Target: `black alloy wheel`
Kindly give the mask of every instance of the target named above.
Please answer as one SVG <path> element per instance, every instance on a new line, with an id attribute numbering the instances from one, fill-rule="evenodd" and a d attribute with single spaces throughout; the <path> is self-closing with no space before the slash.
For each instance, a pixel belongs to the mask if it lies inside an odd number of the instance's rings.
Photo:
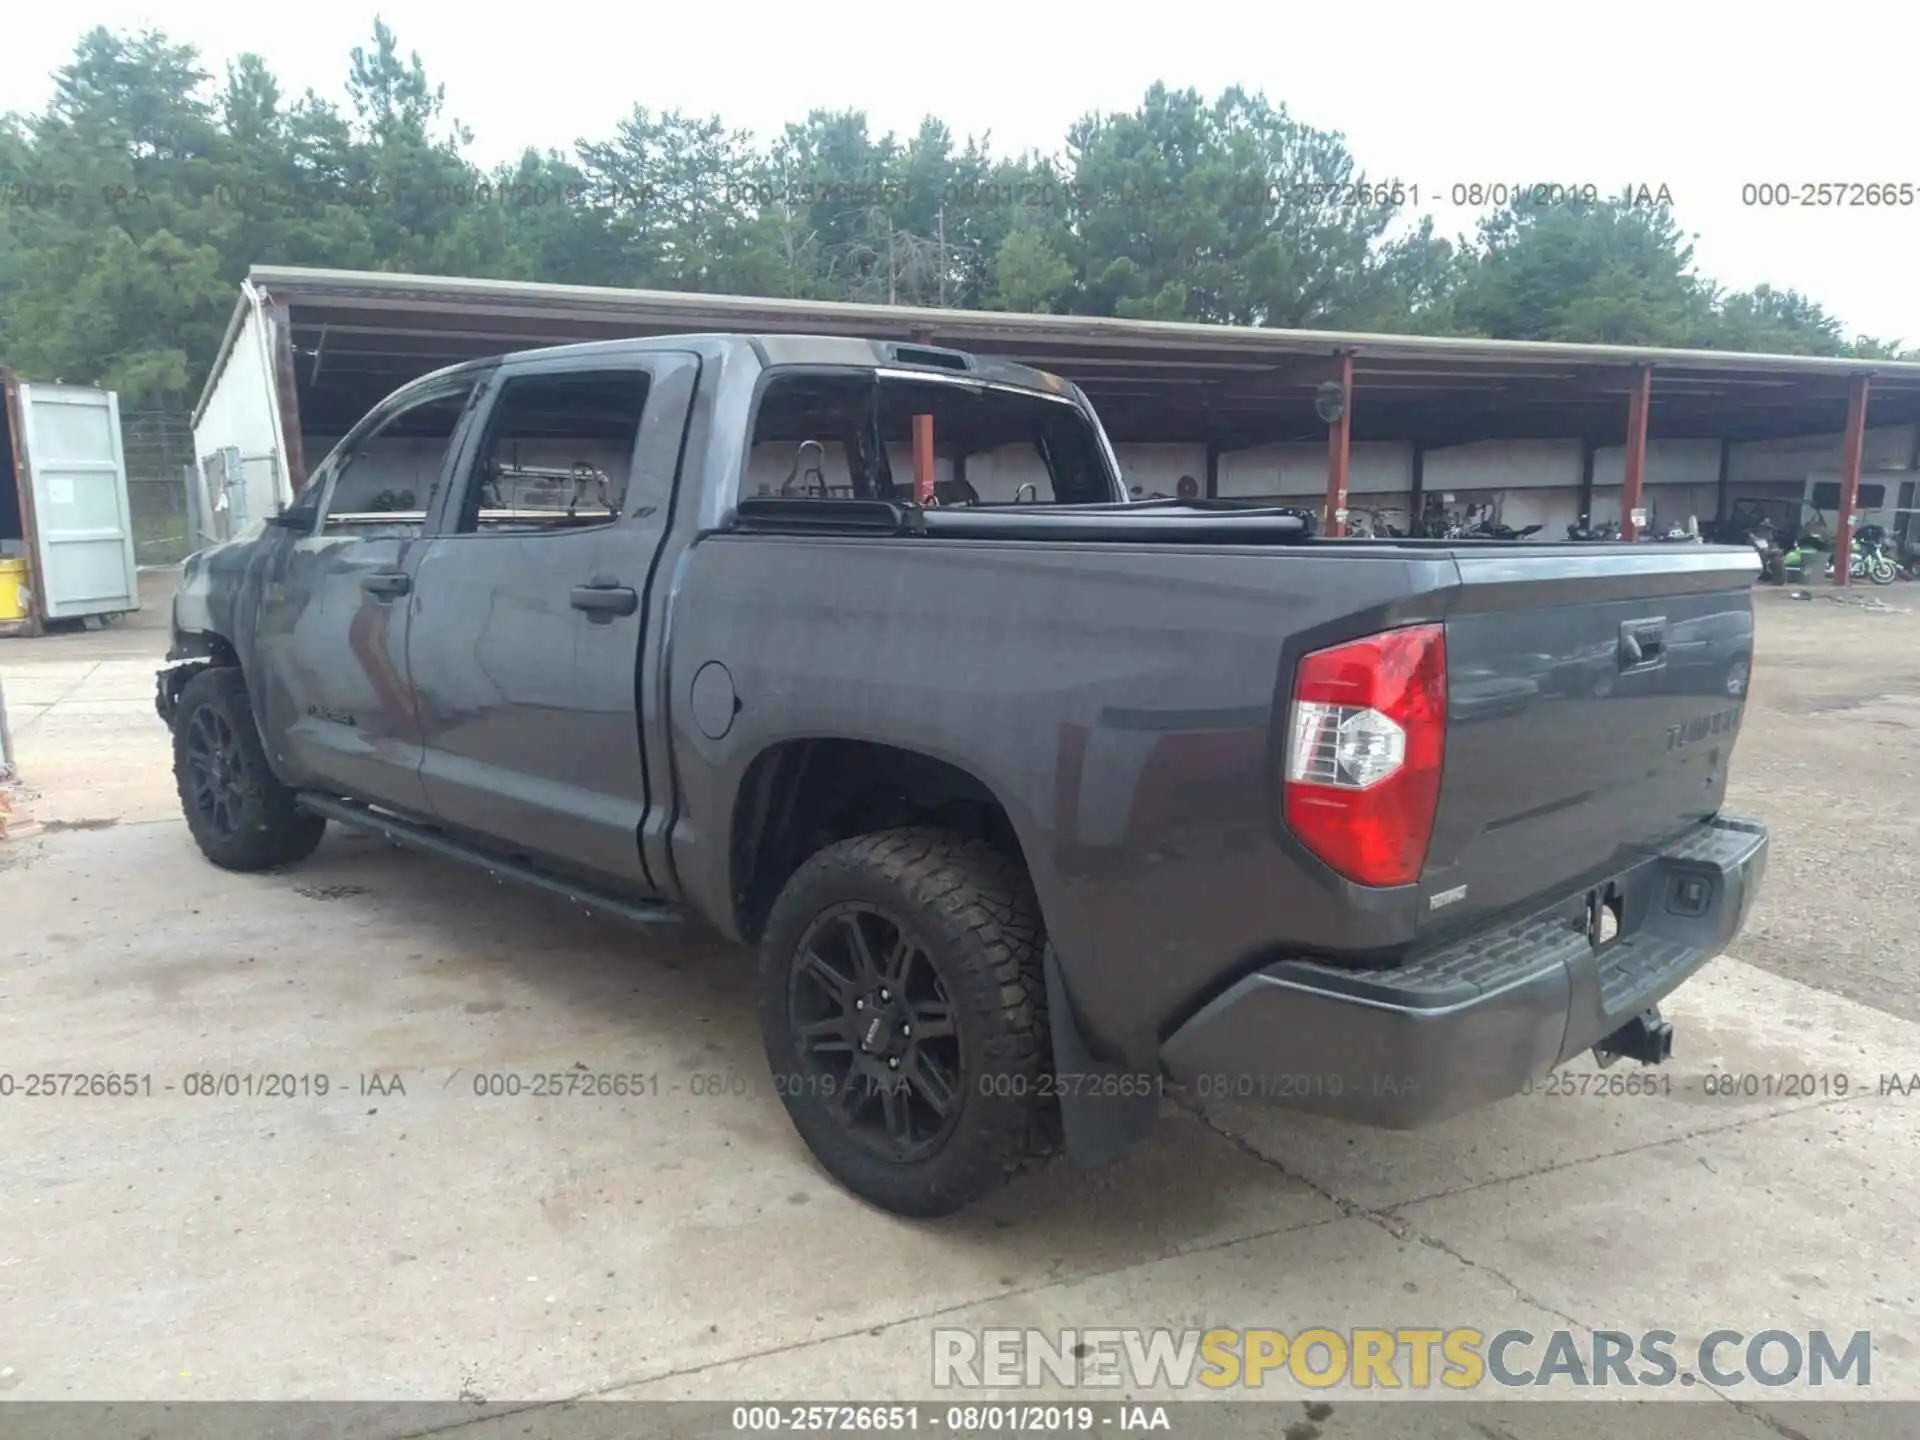
<path id="1" fill-rule="evenodd" d="M 184 744 L 188 763 L 191 803 L 209 832 L 221 839 L 230 840 L 240 833 L 246 797 L 242 785 L 247 763 L 229 719 L 217 709 L 203 705 L 186 718 Z"/>
<path id="2" fill-rule="evenodd" d="M 1050 1078 L 1044 965 L 1045 935 L 1036 898 L 1018 858 L 982 839 L 930 827 L 906 827 L 838 840 L 810 856 L 786 881 L 764 924 L 758 980 L 761 1028 L 777 1093 L 801 1137 L 823 1167 L 849 1191 L 896 1214 L 925 1218 L 956 1212 L 1050 1152 L 1058 1139 L 1059 1113 Z"/>
<path id="3" fill-rule="evenodd" d="M 280 781 L 269 762 L 242 675 L 235 667 L 212 667 L 192 676 L 182 688 L 173 711 L 173 768 L 182 811 L 193 838 L 206 857 L 227 870 L 248 871 L 269 869 L 306 859 L 319 844 L 327 824 L 323 818 L 301 809 L 295 792 Z"/>
<path id="4" fill-rule="evenodd" d="M 799 1056 L 830 1100 L 829 1111 L 860 1146 L 888 1161 L 907 1163 L 934 1152 L 947 1137 L 962 1110 L 967 1057 L 948 994 L 925 945 L 900 918 L 872 904 L 852 900 L 822 912 L 807 929 L 794 955 L 790 975 L 789 1020 Z"/>

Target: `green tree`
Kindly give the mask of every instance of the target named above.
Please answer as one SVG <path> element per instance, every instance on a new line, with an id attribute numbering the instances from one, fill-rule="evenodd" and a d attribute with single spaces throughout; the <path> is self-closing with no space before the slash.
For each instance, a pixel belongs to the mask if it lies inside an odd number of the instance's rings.
<path id="1" fill-rule="evenodd" d="M 1086 116 L 1069 129 L 1062 155 L 994 153 L 988 136 L 963 140 L 931 115 L 904 139 L 874 134 L 861 111 L 816 110 L 760 145 L 720 121 L 636 105 L 609 137 L 580 139 L 569 152 L 533 151 L 483 174 L 423 61 L 376 17 L 370 41 L 348 56 L 344 105 L 309 92 L 290 101 L 258 55 L 240 55 L 216 84 L 193 49 L 152 32 L 85 31 L 42 113 L 0 118 L 0 180 L 12 201 L 0 211 L 0 355 L 31 373 L 114 384 L 134 403 L 185 403 L 197 391 L 227 321 L 235 283 L 257 262 L 1231 323 L 1920 358 L 1891 341 L 1854 336 L 1805 294 L 1768 285 L 1724 293 L 1703 278 L 1670 208 L 1628 199 L 1496 211 L 1458 242 L 1407 215 L 1399 188 L 1370 181 L 1340 135 L 1306 125 L 1263 96 L 1233 87 L 1213 99 L 1155 84 L 1131 112 Z"/>
<path id="2" fill-rule="evenodd" d="M 1750 291 L 1714 296 L 1715 318 L 1705 338 L 1721 349 L 1795 354 L 1840 355 L 1847 349 L 1840 323 L 1820 306 L 1793 290 L 1778 290 L 1763 284 Z"/>
<path id="3" fill-rule="evenodd" d="M 343 156 L 352 144 L 345 122 L 312 94 L 288 107 L 277 83 L 261 57 L 245 53 L 230 66 L 217 101 L 223 144 L 216 149 L 216 167 L 203 191 L 212 203 L 206 231 L 222 256 L 224 273 L 235 278 L 255 261 L 375 269 L 379 254 L 366 206 L 350 204 L 347 188 L 349 167 Z"/>
<path id="4" fill-rule="evenodd" d="M 1014 311 L 1046 313 L 1053 310 L 1068 296 L 1074 277 L 1073 267 L 1040 229 L 1015 230 L 999 246 L 994 259 L 992 308 Z"/>
<path id="5" fill-rule="evenodd" d="M 1338 134 L 1303 125 L 1263 96 L 1232 87 L 1209 105 L 1196 91 L 1153 86 L 1135 113 L 1084 118 L 1069 132 L 1074 230 L 1079 241 L 1084 305 L 1097 313 L 1250 325 L 1339 327 L 1380 309 L 1379 298 L 1394 283 L 1382 267 L 1382 242 L 1408 196 L 1368 180 Z"/>
<path id="6" fill-rule="evenodd" d="M 1591 203 L 1515 204 L 1496 211 L 1481 223 L 1477 255 L 1453 298 L 1453 314 L 1465 331 L 1494 337 L 1660 346 L 1689 343 L 1711 324 L 1711 300 L 1692 271 L 1692 250 L 1667 208 L 1603 199 Z"/>
<path id="7" fill-rule="evenodd" d="M 44 114 L 8 128 L 24 200 L 6 231 L 0 269 L 7 289 L 4 340 L 11 363 L 34 374 L 113 385 L 136 403 L 181 400 L 217 344 L 232 291 L 221 275 L 221 256 L 205 236 L 214 205 L 209 193 L 223 141 L 194 51 L 150 32 L 120 37 L 98 27 L 82 36 L 72 62 L 56 73 L 54 97 Z"/>
<path id="8" fill-rule="evenodd" d="M 382 269 L 431 272 L 495 268 L 503 256 L 476 254 L 471 245 L 476 231 L 462 222 L 474 205 L 493 203 L 479 191 L 483 178 L 462 153 L 472 134 L 456 121 L 444 120 L 445 89 L 430 82 L 417 51 L 402 59 L 394 32 L 376 18 L 372 46 L 352 49 L 346 86 L 353 114 L 344 146 L 334 134 L 324 175 L 344 189 L 346 203 L 363 214 Z M 313 107 L 315 122 L 330 120 L 317 103 Z"/>
<path id="9" fill-rule="evenodd" d="M 1357 330 L 1390 333 L 1450 335 L 1463 333 L 1456 312 L 1457 296 L 1476 259 L 1473 254 L 1436 233 L 1432 218 L 1424 215 L 1411 231 L 1378 245 L 1361 294 L 1353 300 L 1348 325 Z"/>
<path id="10" fill-rule="evenodd" d="M 529 150 L 512 164 L 499 167 L 480 184 L 477 202 L 462 214 L 456 227 L 469 233 L 456 239 L 461 247 L 491 258 L 481 274 L 532 281 L 556 279 L 578 284 L 621 286 L 637 283 L 611 208 L 594 204 L 590 176 L 571 158 L 562 152 Z"/>
<path id="11" fill-rule="evenodd" d="M 730 288 L 754 218 L 750 146 L 746 136 L 726 130 L 717 118 L 691 118 L 676 111 L 657 115 L 637 105 L 607 142 L 581 142 L 578 148 L 593 217 L 615 241 L 627 285 L 695 291 L 720 291 Z"/>

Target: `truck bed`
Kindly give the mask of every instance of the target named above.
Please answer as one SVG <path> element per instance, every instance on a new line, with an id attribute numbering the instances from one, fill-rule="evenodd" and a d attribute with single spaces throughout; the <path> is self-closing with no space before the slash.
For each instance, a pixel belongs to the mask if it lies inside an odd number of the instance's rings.
<path id="1" fill-rule="evenodd" d="M 739 717 L 719 741 L 675 718 L 684 801 L 675 843 L 683 878 L 727 870 L 704 859 L 710 817 L 730 805 L 752 757 L 770 746 L 821 734 L 912 747 L 979 778 L 1007 810 L 1032 875 L 1076 1013 L 1097 1048 L 1146 1064 L 1165 1035 L 1235 980 L 1281 957 L 1377 967 L 1618 864 L 1716 811 L 1725 790 L 1725 754 L 1743 697 L 1727 690 L 1750 656 L 1752 550 L 1732 547 L 1311 539 L 1285 514 L 1164 507 L 987 507 L 885 515 L 869 501 L 863 515 L 742 513 L 690 550 L 677 585 L 670 693 L 684 694 L 700 664 L 721 659 L 742 702 Z M 1449 692 L 1444 778 L 1427 867 L 1416 884 L 1375 889 L 1345 881 L 1301 847 L 1280 816 L 1279 785 L 1290 678 L 1304 653 L 1391 627 L 1436 622 L 1446 626 Z M 1661 661 L 1622 670 L 1622 626 L 1658 623 Z M 724 910 L 733 900 L 711 882 L 702 902 Z"/>

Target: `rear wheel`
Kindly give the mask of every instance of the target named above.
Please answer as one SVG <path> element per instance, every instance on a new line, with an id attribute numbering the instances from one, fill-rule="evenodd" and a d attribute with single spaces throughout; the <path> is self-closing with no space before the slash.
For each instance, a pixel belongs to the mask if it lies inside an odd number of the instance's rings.
<path id="1" fill-rule="evenodd" d="M 788 882 L 769 915 L 759 969 L 760 1015 L 769 1062 L 788 1114 L 819 1162 L 848 1190 L 894 1213 L 919 1217 L 946 1215 L 979 1198 L 1046 1151 L 1054 1127 L 1052 1095 L 1045 1094 L 1047 1045 L 1039 913 L 1021 867 L 985 842 L 936 829 L 890 830 L 837 843 L 813 855 Z"/>
<path id="2" fill-rule="evenodd" d="M 299 809 L 293 792 L 277 780 L 269 766 L 240 671 L 216 667 L 197 674 L 182 688 L 173 720 L 174 773 L 184 816 L 198 847 L 214 864 L 235 871 L 258 871 L 296 862 L 313 853 L 324 833 L 325 819 Z"/>

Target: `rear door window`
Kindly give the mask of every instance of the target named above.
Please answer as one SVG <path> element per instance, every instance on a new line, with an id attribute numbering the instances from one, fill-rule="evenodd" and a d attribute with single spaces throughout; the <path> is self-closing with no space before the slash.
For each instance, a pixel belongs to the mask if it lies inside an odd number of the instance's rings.
<path id="1" fill-rule="evenodd" d="M 484 531 L 539 532 L 610 524 L 629 510 L 629 500 L 650 505 L 664 502 L 665 494 L 633 494 L 635 445 L 649 396 L 650 374 L 645 369 L 627 369 L 513 376 L 504 381 L 463 496 L 453 533 Z"/>

